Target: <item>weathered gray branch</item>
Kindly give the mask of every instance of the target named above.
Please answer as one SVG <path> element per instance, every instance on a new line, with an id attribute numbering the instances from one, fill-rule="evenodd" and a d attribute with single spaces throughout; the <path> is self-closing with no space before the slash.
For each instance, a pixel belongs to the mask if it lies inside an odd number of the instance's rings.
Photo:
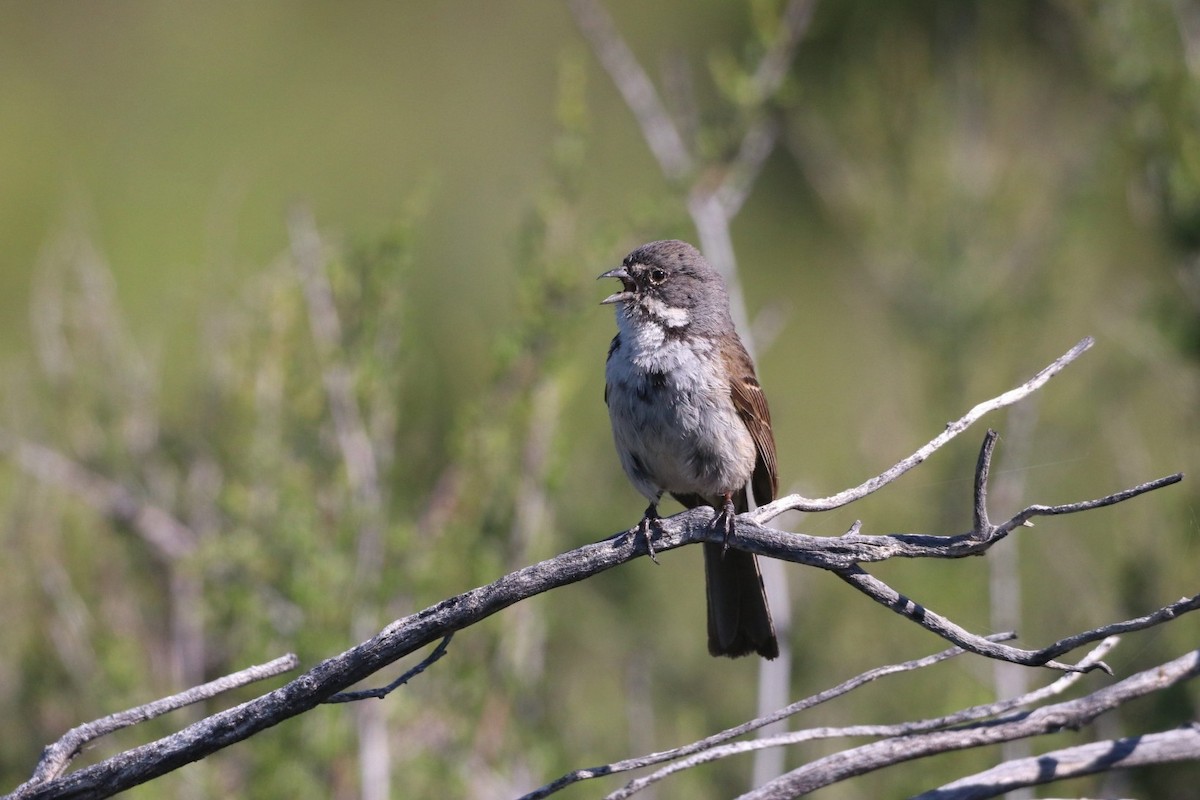
<path id="1" fill-rule="evenodd" d="M 1081 727 L 1090 723 L 1101 714 L 1130 701 L 1200 675 L 1200 650 L 1195 650 L 1166 663 L 1136 674 L 1081 698 L 1059 703 L 965 727 L 891 738 L 843 751 L 811 762 L 743 795 L 743 800 L 780 800 L 795 798 L 845 779 L 898 763 L 934 754 L 982 746 Z"/>
<path id="2" fill-rule="evenodd" d="M 1049 685 L 1014 698 L 968 708 L 938 718 L 884 725 L 861 725 L 804 729 L 755 740 L 719 746 L 710 746 L 657 771 L 640 777 L 606 796 L 605 800 L 623 800 L 674 773 L 708 762 L 752 751 L 785 746 L 821 739 L 852 737 L 899 737 L 939 730 L 996 717 L 1034 704 L 1062 693 L 1082 678 L 1084 672 L 1074 672 L 1061 677 Z M 1115 636 L 1103 642 L 1081 660 L 1081 664 L 1096 663 L 1119 642 Z M 956 654 L 965 652 L 956 648 L 945 653 Z"/>
<path id="3" fill-rule="evenodd" d="M 1106 771 L 1188 760 L 1200 760 L 1200 723 L 1192 722 L 1177 729 L 1089 743 L 1048 752 L 1037 756 L 1010 761 L 988 770 L 969 776 L 916 796 L 911 800 L 981 800 L 999 796 L 1018 789 Z"/>
<path id="4" fill-rule="evenodd" d="M 871 494 L 926 460 L 932 454 L 988 413 L 1013 404 L 1033 393 L 1094 345 L 1094 339 L 1089 335 L 1029 380 L 1001 395 L 978 404 L 962 417 L 948 424 L 945 430 L 925 445 L 884 472 L 855 487 L 824 498 L 810 499 L 794 494 L 781 498 L 752 512 L 753 518 L 760 522 L 766 522 L 789 510 L 813 512 L 832 510 Z"/>
<path id="5" fill-rule="evenodd" d="M 430 654 L 415 666 L 406 671 L 399 677 L 385 686 L 369 689 L 338 693 L 326 699 L 327 704 L 354 702 L 365 699 L 382 699 L 398 688 L 406 684 L 444 656 L 453 637 L 453 633 L 448 633 Z"/>
<path id="6" fill-rule="evenodd" d="M 600 766 L 575 770 L 544 786 L 523 796 L 520 800 L 538 800 L 580 781 L 634 770 L 682 758 L 707 751 L 721 744 L 842 696 L 855 689 L 886 676 L 931 666 L 967 652 L 955 647 L 921 658 L 869 670 L 836 686 L 791 704 L 768 715 L 741 724 L 687 745 L 643 756 L 623 760 Z M 997 640 L 1014 637 L 1012 633 L 992 634 L 989 639 Z"/>
<path id="7" fill-rule="evenodd" d="M 370 640 L 324 662 L 288 684 L 261 697 L 201 720 L 177 733 L 58 778 L 32 786 L 23 786 L 11 798 L 106 797 L 154 778 L 233 744 L 305 711 L 412 652 L 528 597 L 586 578 L 645 554 L 645 542 L 631 530 L 600 542 L 590 544 L 510 574 L 493 583 L 445 600 L 423 611 L 395 621 Z M 743 531 L 741 516 L 735 546 L 785 556 L 794 561 L 827 568 L 845 563 L 849 553 L 841 537 L 820 540 L 816 537 L 799 537 L 807 543 L 787 553 L 786 540 L 796 535 L 748 524 Z M 714 536 L 710 510 L 702 507 L 663 520 L 663 535 L 657 546 L 660 551 L 706 540 Z M 1143 627 L 1152 620 L 1163 621 L 1200 606 L 1200 596 L 1143 618 L 1103 629 Z M 811 544 L 822 541 L 832 545 L 833 555 L 823 558 Z M 922 545 L 912 543 L 904 548 L 906 557 L 915 557 Z M 929 557 L 948 557 L 936 547 L 927 546 Z M 1092 632 L 1071 639 L 1092 641 L 1098 633 Z M 1047 650 L 1056 651 L 1067 647 L 1060 642 Z"/>
<path id="8" fill-rule="evenodd" d="M 644 537 L 634 535 L 636 528 L 511 573 L 488 585 L 457 595 L 425 610 L 393 622 L 373 638 L 322 663 L 281 688 L 200 721 L 174 734 L 66 775 L 21 790 L 11 797 L 106 797 L 152 779 L 251 736 L 315 706 L 409 654 L 531 596 L 590 577 L 647 553 Z M 1200 606 L 1200 596 L 1182 600 L 1147 616 L 1082 634 L 1038 651 L 1023 651 L 970 634 L 895 592 L 860 569 L 859 565 L 897 557 L 954 558 L 979 554 L 1023 522 L 1038 515 L 1071 513 L 1123 501 L 1181 479 L 1175 474 L 1099 499 L 1059 506 L 1032 505 L 1006 522 L 984 531 L 946 537 L 905 534 L 866 536 L 855 532 L 839 537 L 814 537 L 763 527 L 753 512 L 739 516 L 733 547 L 836 572 L 861 590 L 967 650 L 1020 663 L 1052 665 L 1054 657 L 1109 633 L 1154 625 Z M 660 552 L 722 536 L 711 524 L 713 510 L 702 506 L 662 520 L 655 547 Z M 976 408 L 999 408 L 996 402 L 1030 386 L 1026 384 Z M 949 440 L 940 438 L 922 448 L 923 458 Z M 1065 366 L 1062 359 L 1039 374 L 1043 384 L 1055 366 Z M 985 469 L 992 446 L 986 441 L 981 463 Z M 973 421 L 970 414 L 957 424 L 965 428 Z M 892 481 L 904 470 L 884 473 Z"/>
<path id="9" fill-rule="evenodd" d="M 31 779 L 16 790 L 14 796 L 20 797 L 37 786 L 60 776 L 85 745 L 108 734 L 184 707 L 216 696 L 227 691 L 275 676 L 296 668 L 299 661 L 294 654 L 288 654 L 270 662 L 250 667 L 174 695 L 84 724 L 70 730 L 56 742 L 45 749 Z"/>
<path id="10" fill-rule="evenodd" d="M 1106 636 L 1138 630 L 1160 624 L 1183 614 L 1200 608 L 1200 595 L 1182 598 L 1146 616 L 1111 624 L 1073 636 L 1039 650 L 1025 650 L 992 642 L 969 632 L 947 619 L 916 603 L 857 567 L 834 571 L 838 576 L 876 601 L 947 640 L 977 654 L 1025 666 L 1044 666 L 1067 671 L 1074 671 L 1085 667 L 1062 664 L 1054 660 L 1058 656 Z M 1100 669 L 1111 674 L 1111 670 L 1102 661 L 1085 669 Z"/>
<path id="11" fill-rule="evenodd" d="M 570 0 L 568 5 L 581 32 L 587 40 L 637 121 L 647 142 L 664 175 L 670 179 L 680 179 L 693 170 L 693 160 L 683 139 L 649 78 L 624 40 L 617 32 L 614 24 L 606 9 L 596 0 Z"/>

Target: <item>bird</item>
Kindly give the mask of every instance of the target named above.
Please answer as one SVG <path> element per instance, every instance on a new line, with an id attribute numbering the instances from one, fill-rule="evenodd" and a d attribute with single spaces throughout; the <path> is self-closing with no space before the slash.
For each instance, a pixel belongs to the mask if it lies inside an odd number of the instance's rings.
<path id="1" fill-rule="evenodd" d="M 676 239 L 646 243 L 625 256 L 620 266 L 597 277 L 620 280 L 622 288 L 600 302 L 614 306 L 618 332 L 607 349 L 605 398 L 618 458 L 629 481 L 649 502 L 638 528 L 653 558 L 652 530 L 659 524 L 658 504 L 666 492 L 688 509 L 706 505 L 716 509 L 712 524 L 724 532 L 723 542 L 704 542 L 709 652 L 714 656 L 739 657 L 755 653 L 770 660 L 778 656 L 779 647 L 756 555 L 729 547 L 737 514 L 749 510 L 748 487 L 758 505 L 774 500 L 778 487 L 776 449 L 766 397 L 757 379 L 753 361 L 737 333 L 731 316 L 728 289 L 721 275 L 694 246 Z"/>

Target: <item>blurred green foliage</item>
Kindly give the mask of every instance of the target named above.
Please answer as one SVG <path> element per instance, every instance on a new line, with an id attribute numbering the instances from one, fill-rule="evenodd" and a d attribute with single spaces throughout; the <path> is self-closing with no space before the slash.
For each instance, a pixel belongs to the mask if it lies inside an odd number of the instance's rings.
<path id="1" fill-rule="evenodd" d="M 30 5 L 8 7 L 0 34 L 0 208 L 5 240 L 0 257 L 0 431 L 39 444 L 180 520 L 192 537 L 181 555 L 159 552 L 139 532 L 9 452 L 0 467 L 0 534 L 9 568 L 0 582 L 0 787 L 28 776 L 42 746 L 73 725 L 292 650 L 309 666 L 392 620 L 526 564 L 634 524 L 643 504 L 619 473 L 601 400 L 603 355 L 614 324 L 592 279 L 642 240 L 693 238 L 678 190 L 660 176 L 626 108 L 558 3 L 459 3 L 329 6 L 317 3 Z M 1012 504 L 1067 502 L 1200 465 L 1200 6 L 1191 1 L 821 1 L 783 89 L 766 110 L 781 120 L 781 140 L 732 230 L 776 427 L 783 487 L 817 497 L 856 484 L 920 445 L 972 405 L 1021 381 L 1088 333 L 1099 345 L 1023 408 L 987 421 L 1002 433 L 997 474 L 1017 487 Z M 710 659 L 704 651 L 699 555 L 686 549 L 533 599 L 457 636 L 447 657 L 384 705 L 397 796 L 513 796 L 569 769 L 683 743 L 752 715 L 756 665 Z M 1039 644 L 1195 593 L 1200 534 L 1192 483 L 1083 517 L 1046 520 L 1001 545 L 1019 549 L 1024 644 Z M 757 112 L 747 73 L 774 35 L 779 2 L 609 4 L 619 28 L 652 74 L 688 78 L 667 95 L 705 161 L 727 158 Z M 355 711 L 334 705 L 313 712 L 140 790 L 134 796 L 350 797 L 358 793 Z M 940 643 L 826 576 L 792 569 L 796 698 L 869 668 L 938 650 Z M 369 514 L 346 471 L 301 279 L 287 254 L 287 210 L 299 196 L 311 207 L 329 246 L 322 264 L 342 327 L 333 359 L 345 367 L 382 475 L 384 534 L 378 558 L 359 555 Z M 961 532 L 969 525 L 974 440 L 969 436 L 891 488 L 848 509 L 799 521 L 797 530 L 835 536 L 860 517 L 867 531 Z M 888 680 L 796 724 L 879 723 L 936 714 L 990 698 L 989 665 L 964 658 L 922 674 Z M 978 632 L 988 631 L 987 563 L 883 564 L 876 571 L 900 590 Z M 829 790 L 822 797 L 901 796 L 994 761 L 994 753 L 966 753 Z M 1109 662 L 1123 675 L 1196 647 L 1200 622 L 1187 618 L 1129 640 Z M 1129 735 L 1196 719 L 1200 693 L 1191 687 L 1114 715 L 1104 736 Z M 1093 780 L 1079 791 L 1186 797 L 1199 772 L 1189 764 Z M 745 788 L 749 766 L 736 760 L 678 776 L 661 797 L 723 797 Z M 97 745 L 82 763 L 175 729 L 205 707 L 152 722 Z M 787 756 L 791 765 L 828 748 L 814 745 Z"/>

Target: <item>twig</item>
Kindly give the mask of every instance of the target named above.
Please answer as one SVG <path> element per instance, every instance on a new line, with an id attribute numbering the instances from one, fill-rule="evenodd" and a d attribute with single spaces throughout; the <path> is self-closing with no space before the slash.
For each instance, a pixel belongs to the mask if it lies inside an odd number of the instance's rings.
<path id="1" fill-rule="evenodd" d="M 1025 650 L 992 642 L 965 630 L 943 617 L 917 604 L 861 569 L 835 570 L 836 574 L 874 600 L 947 640 L 978 654 L 1026 666 L 1045 666 L 1066 671 L 1075 671 L 1084 667 L 1066 665 L 1056 662 L 1056 657 L 1103 638 L 1155 626 L 1200 608 L 1200 595 L 1182 598 L 1147 615 L 1104 626 L 1065 638 L 1040 650 Z M 1101 661 L 1086 669 L 1100 669 L 1112 675 L 1111 669 Z"/>
<path id="2" fill-rule="evenodd" d="M 227 691 L 278 675 L 296 668 L 299 662 L 295 654 L 288 654 L 270 662 L 250 667 L 174 695 L 84 724 L 70 730 L 56 742 L 45 749 L 31 779 L 16 790 L 13 796 L 22 796 L 22 792 L 58 777 L 86 744 L 108 734 L 184 707 L 216 696 Z"/>
<path id="3" fill-rule="evenodd" d="M 1013 404 L 1035 391 L 1073 362 L 1095 343 L 1089 335 L 1029 380 L 999 396 L 978 404 L 961 418 L 948 424 L 943 432 L 912 454 L 882 473 L 855 487 L 824 498 L 810 499 L 794 493 L 750 512 L 756 522 L 766 522 L 787 511 L 794 510 L 814 512 L 825 511 L 840 507 L 866 496 L 894 481 L 903 474 L 924 461 L 932 454 L 988 413 Z"/>
<path id="4" fill-rule="evenodd" d="M 1018 789 L 1115 769 L 1121 769 L 1186 760 L 1200 760 L 1200 723 L 1192 722 L 1174 730 L 1133 736 L 1112 740 L 1098 741 L 1048 752 L 1032 757 L 1008 761 L 988 770 L 969 776 L 916 796 L 911 800 L 980 800 L 999 796 Z"/>
<path id="5" fill-rule="evenodd" d="M 982 538 L 988 536 L 992 531 L 987 504 L 988 479 L 990 472 L 990 465 L 998 435 L 994 430 L 988 429 L 977 462 L 973 493 L 973 534 Z"/>
<path id="6" fill-rule="evenodd" d="M 780 30 L 759 64 L 753 77 L 753 84 L 756 96 L 761 103 L 775 94 L 787 73 L 799 43 L 808 29 L 815 9 L 815 0 L 790 0 L 782 15 Z"/>
<path id="7" fill-rule="evenodd" d="M 1060 694 L 1082 677 L 1083 672 L 1076 672 L 1061 677 L 1051 684 L 1018 697 L 968 708 L 939 718 L 887 725 L 866 725 L 813 728 L 720 747 L 713 747 L 655 772 L 635 779 L 621 789 L 606 796 L 605 800 L 622 800 L 676 772 L 723 758 L 766 748 L 786 746 L 821 739 L 864 736 L 879 737 L 908 736 L 995 717 Z M 1081 664 L 1097 662 L 1118 643 L 1115 636 L 1100 644 L 1082 660 Z"/>
<path id="8" fill-rule="evenodd" d="M 589 43 L 635 118 L 649 147 L 665 176 L 672 180 L 679 180 L 693 170 L 693 160 L 683 139 L 649 78 L 626 43 L 617 31 L 610 16 L 601 3 L 596 0 L 569 0 L 568 5 L 579 29 Z"/>
<path id="9" fill-rule="evenodd" d="M 1129 701 L 1183 682 L 1200 674 L 1200 650 L 1196 650 L 1106 687 L 1084 697 L 1043 707 L 1007 718 L 967 727 L 885 739 L 815 760 L 742 796 L 742 800 L 780 800 L 797 797 L 843 780 L 891 765 L 929 755 L 982 746 L 1081 727 L 1090 723 L 1101 714 Z"/>
<path id="10" fill-rule="evenodd" d="M 928 558 L 955 559 L 980 555 L 1032 517 L 1046 515 L 1052 516 L 1079 512 L 1116 504 L 1155 490 L 1179 483 L 1184 476 L 1176 472 L 1100 498 L 1055 506 L 1031 505 L 1003 524 L 993 526 L 989 535 L 980 538 L 974 531 L 956 535 L 904 534 L 867 535 L 860 533 L 861 523 L 857 521 L 849 532 L 838 537 L 821 537 L 782 531 L 756 524 L 754 510 L 737 517 L 737 534 L 730 546 L 759 554 L 829 570 L 849 569 L 854 566 L 897 558 Z M 678 540 L 671 534 L 655 540 L 655 551 L 670 549 L 689 541 L 686 531 L 691 531 L 693 513 L 698 520 L 706 513 L 711 518 L 712 510 L 701 506 L 698 514 L 695 509 L 663 520 L 662 531 L 683 534 Z M 696 530 L 701 539 L 716 538 L 711 532 Z M 678 531 L 679 526 L 670 524 L 674 520 L 682 521 L 685 531 Z"/>
<path id="11" fill-rule="evenodd" d="M 523 796 L 518 800 L 539 800 L 580 781 L 646 767 L 698 753 L 816 706 L 830 701 L 877 679 L 894 674 L 911 671 L 933 665 L 965 653 L 961 648 L 955 647 L 928 656 L 900 663 L 874 668 L 831 688 L 793 703 L 768 715 L 741 724 L 684 746 L 595 767 L 575 770 Z M 999 640 L 1014 637 L 1012 633 L 992 634 L 989 639 Z"/>
<path id="12" fill-rule="evenodd" d="M 424 659 L 416 665 L 402 674 L 399 678 L 385 686 L 371 689 L 339 693 L 327 698 L 324 702 L 330 704 L 352 702 L 364 699 L 382 699 L 399 687 L 406 684 L 444 656 L 453 637 L 453 632 L 446 635 L 435 649 Z"/>
<path id="13" fill-rule="evenodd" d="M 693 191 L 693 199 L 688 203 L 694 219 L 699 219 L 695 206 L 699 199 L 710 196 L 716 201 L 721 213 L 727 220 L 726 225 L 739 213 L 766 161 L 774 151 L 778 138 L 780 127 L 775 119 L 764 116 L 749 127 L 742 139 L 737 154 L 731 162 L 721 183 L 714 191 L 698 185 Z"/>

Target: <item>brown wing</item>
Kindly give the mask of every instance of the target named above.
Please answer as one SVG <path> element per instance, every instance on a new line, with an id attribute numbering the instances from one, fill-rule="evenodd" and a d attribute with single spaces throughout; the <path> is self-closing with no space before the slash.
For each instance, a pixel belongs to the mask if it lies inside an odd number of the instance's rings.
<path id="1" fill-rule="evenodd" d="M 734 657 L 757 653 L 768 659 L 779 656 L 779 648 L 757 559 L 753 554 L 734 549 L 726 550 L 722 544 L 706 542 L 704 546 L 708 618 L 708 645 L 711 655 Z M 774 499 L 777 492 L 776 452 L 767 402 L 755 375 L 752 361 L 739 341 L 733 339 L 721 352 L 730 380 L 731 398 L 755 445 L 756 459 L 750 482 L 756 502 L 761 505 Z M 734 494 L 735 511 L 748 511 L 746 491 L 742 489 Z M 692 497 L 679 498 L 686 506 Z"/>
<path id="2" fill-rule="evenodd" d="M 736 347 L 725 354 L 731 377 L 731 395 L 737 412 L 750 433 L 756 449 L 756 462 L 751 482 L 756 504 L 763 505 L 775 499 L 778 488 L 778 475 L 775 443 L 772 432 L 770 414 L 765 396 L 756 378 L 753 363 L 739 341 Z"/>

